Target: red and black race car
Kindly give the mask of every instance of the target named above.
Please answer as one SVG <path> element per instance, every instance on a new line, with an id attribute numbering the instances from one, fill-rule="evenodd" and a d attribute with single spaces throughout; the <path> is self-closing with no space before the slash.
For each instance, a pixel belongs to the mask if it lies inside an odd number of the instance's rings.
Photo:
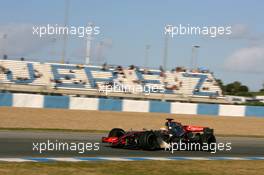
<path id="1" fill-rule="evenodd" d="M 180 143 L 178 142 L 187 143 L 196 143 L 203 144 L 205 143 L 209 145 L 212 143 L 216 143 L 216 139 L 214 135 L 214 130 L 207 127 L 184 125 L 180 124 L 182 123 L 174 122 L 172 118 L 168 118 L 165 124 L 166 128 L 158 130 L 129 131 L 125 132 L 123 129 L 117 128 L 112 129 L 109 133 L 107 137 L 103 137 L 102 140 L 103 143 L 109 143 L 113 147 L 133 148 L 137 148 L 147 150 L 154 150 L 167 147 L 173 143 Z"/>

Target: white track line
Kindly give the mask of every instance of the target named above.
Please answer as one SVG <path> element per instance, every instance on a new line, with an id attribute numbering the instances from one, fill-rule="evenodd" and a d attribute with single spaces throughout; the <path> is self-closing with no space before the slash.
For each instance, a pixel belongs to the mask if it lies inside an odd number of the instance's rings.
<path id="1" fill-rule="evenodd" d="M 9 162 L 38 162 L 34 160 L 25 159 L 21 158 L 0 158 L 0 161 Z"/>
<path id="2" fill-rule="evenodd" d="M 74 158 L 70 158 L 64 157 L 66 158 L 47 158 L 50 160 L 59 161 L 72 162 L 77 162 L 84 161 L 79 159 Z"/>

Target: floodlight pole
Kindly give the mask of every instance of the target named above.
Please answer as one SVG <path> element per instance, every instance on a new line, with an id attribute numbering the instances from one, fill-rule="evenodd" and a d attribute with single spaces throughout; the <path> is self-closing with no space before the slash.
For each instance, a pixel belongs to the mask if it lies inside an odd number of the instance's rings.
<path id="1" fill-rule="evenodd" d="M 191 62 L 190 69 L 194 69 L 197 68 L 197 62 L 198 48 L 200 48 L 200 46 L 199 45 L 196 45 L 192 46 L 192 51 Z"/>
<path id="2" fill-rule="evenodd" d="M 67 34 L 64 33 L 63 36 L 63 43 L 62 54 L 61 63 L 65 63 L 66 57 L 65 59 L 66 55 L 67 45 L 67 41 L 68 37 Z M 64 21 L 64 27 L 67 27 L 68 26 L 69 10 L 69 6 L 70 0 L 65 0 L 65 6 Z"/>
<path id="3" fill-rule="evenodd" d="M 164 42 L 164 48 L 163 63 L 163 68 L 165 72 L 167 68 L 168 51 L 168 46 L 169 36 L 167 35 L 165 35 Z"/>
<path id="4" fill-rule="evenodd" d="M 91 57 L 92 43 L 92 33 L 90 34 L 88 34 L 86 40 L 86 53 L 85 60 L 85 64 L 89 65 L 91 62 Z M 87 25 L 93 27 L 93 25 L 94 24 L 90 23 Z"/>
<path id="5" fill-rule="evenodd" d="M 148 43 L 145 47 L 145 60 L 144 67 L 146 68 L 148 66 L 149 54 L 150 46 Z"/>
<path id="6" fill-rule="evenodd" d="M 7 53 L 6 48 L 6 43 L 7 37 L 8 35 L 4 33 L 2 36 L 3 41 L 3 45 L 2 50 L 3 58 L 4 60 L 7 56 L 7 55 L 6 51 Z"/>

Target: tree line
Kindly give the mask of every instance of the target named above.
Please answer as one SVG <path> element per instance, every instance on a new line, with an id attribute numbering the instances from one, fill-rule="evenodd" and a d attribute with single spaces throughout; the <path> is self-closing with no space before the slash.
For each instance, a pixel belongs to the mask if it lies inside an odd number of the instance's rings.
<path id="1" fill-rule="evenodd" d="M 255 92 L 251 92 L 248 86 L 244 85 L 240 82 L 239 81 L 235 81 L 231 83 L 225 85 L 222 80 L 218 79 L 215 81 L 217 81 L 224 95 L 233 95 L 238 96 L 253 97 L 257 95 L 264 95 L 264 84 L 263 82 L 263 86 L 259 91 Z"/>

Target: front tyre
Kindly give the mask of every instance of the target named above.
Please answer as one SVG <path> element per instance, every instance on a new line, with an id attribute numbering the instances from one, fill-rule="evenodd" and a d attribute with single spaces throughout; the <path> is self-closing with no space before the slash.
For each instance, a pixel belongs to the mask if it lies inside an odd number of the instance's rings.
<path id="1" fill-rule="evenodd" d="M 159 145 L 158 144 L 156 134 L 155 136 L 154 132 L 150 131 L 145 131 L 147 132 L 142 133 L 142 135 L 140 135 L 139 139 L 139 143 L 140 147 L 144 149 L 145 150 L 154 150 L 159 148 Z"/>
<path id="2" fill-rule="evenodd" d="M 122 137 L 125 133 L 126 132 L 122 129 L 118 128 L 114 128 L 109 132 L 108 137 L 118 137 L 118 138 Z M 111 147 L 116 148 L 120 148 L 124 146 L 122 144 L 118 142 L 117 144 L 112 144 Z"/>
<path id="3" fill-rule="evenodd" d="M 122 129 L 118 128 L 113 128 L 109 133 L 108 137 L 120 137 L 124 135 L 125 133 L 126 132 Z"/>

